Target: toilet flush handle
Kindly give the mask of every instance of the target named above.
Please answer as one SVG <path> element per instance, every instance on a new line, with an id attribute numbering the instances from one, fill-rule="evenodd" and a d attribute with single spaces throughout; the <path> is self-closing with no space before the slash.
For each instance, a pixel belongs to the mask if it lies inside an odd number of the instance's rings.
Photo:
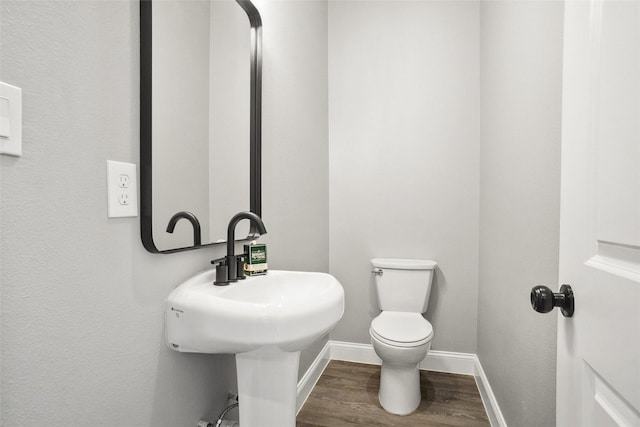
<path id="1" fill-rule="evenodd" d="M 370 272 L 373 274 L 378 276 L 382 276 L 383 274 L 383 270 L 380 268 L 375 268 Z"/>

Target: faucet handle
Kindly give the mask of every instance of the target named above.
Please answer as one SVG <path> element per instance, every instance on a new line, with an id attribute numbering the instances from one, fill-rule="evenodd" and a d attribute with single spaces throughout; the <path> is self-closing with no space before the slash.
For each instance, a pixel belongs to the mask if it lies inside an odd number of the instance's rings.
<path id="1" fill-rule="evenodd" d="M 217 263 L 216 268 L 216 278 L 213 284 L 217 286 L 225 286 L 229 284 L 229 267 L 227 263 L 226 257 L 221 258 L 210 261 L 212 265 Z M 231 267 L 235 269 L 235 266 Z"/>
<path id="2" fill-rule="evenodd" d="M 226 257 L 222 257 L 222 258 L 215 259 L 211 261 L 211 264 L 221 263 L 222 265 L 226 261 Z"/>

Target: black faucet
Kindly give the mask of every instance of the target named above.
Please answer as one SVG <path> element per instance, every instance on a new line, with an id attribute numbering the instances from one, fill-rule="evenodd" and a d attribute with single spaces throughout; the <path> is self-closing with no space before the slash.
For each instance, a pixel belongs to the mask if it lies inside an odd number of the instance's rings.
<path id="1" fill-rule="evenodd" d="M 238 213 L 232 217 L 229 223 L 227 233 L 227 255 L 223 258 L 211 261 L 212 264 L 218 263 L 216 270 L 216 279 L 213 285 L 225 285 L 245 278 L 244 271 L 244 264 L 243 259 L 244 255 L 235 255 L 235 229 L 238 223 L 244 219 L 249 219 L 256 227 L 260 236 L 267 233 L 266 229 L 262 220 L 257 214 L 248 211 Z"/>
<path id="2" fill-rule="evenodd" d="M 194 246 L 201 246 L 201 227 L 199 221 L 196 216 L 192 213 L 187 211 L 180 211 L 172 216 L 167 227 L 166 231 L 169 233 L 173 233 L 177 222 L 183 218 L 188 220 L 192 224 L 194 231 Z"/>

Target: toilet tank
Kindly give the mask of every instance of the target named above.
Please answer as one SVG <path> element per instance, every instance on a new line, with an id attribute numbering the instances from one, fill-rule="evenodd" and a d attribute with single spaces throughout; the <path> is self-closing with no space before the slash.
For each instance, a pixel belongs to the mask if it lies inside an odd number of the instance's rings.
<path id="1" fill-rule="evenodd" d="M 374 277 L 377 292 L 379 308 L 384 311 L 394 311 L 424 313 L 427 308 L 433 277 L 437 262 L 432 260 L 376 258 L 371 260 L 374 271 L 380 271 Z"/>

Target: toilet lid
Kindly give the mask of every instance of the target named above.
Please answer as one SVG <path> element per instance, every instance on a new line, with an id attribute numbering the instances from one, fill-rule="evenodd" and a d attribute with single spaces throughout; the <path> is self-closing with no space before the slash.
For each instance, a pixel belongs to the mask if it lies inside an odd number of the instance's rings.
<path id="1" fill-rule="evenodd" d="M 429 341 L 433 335 L 433 326 L 419 313 L 384 311 L 372 321 L 370 331 L 375 337 L 391 345 L 408 346 L 416 346 L 421 345 Z"/>

